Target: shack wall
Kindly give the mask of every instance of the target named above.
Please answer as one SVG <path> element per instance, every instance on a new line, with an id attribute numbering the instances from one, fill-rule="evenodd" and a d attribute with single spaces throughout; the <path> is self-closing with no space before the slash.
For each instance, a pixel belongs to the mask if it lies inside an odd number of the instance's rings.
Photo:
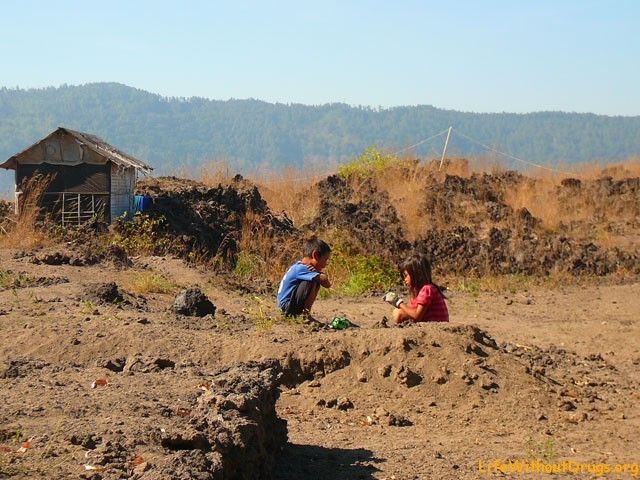
<path id="1" fill-rule="evenodd" d="M 134 193 L 136 177 L 136 170 L 133 168 L 126 168 L 120 167 L 112 163 L 111 168 L 111 221 L 125 214 L 130 218 L 135 212 L 134 206 L 135 198 Z"/>

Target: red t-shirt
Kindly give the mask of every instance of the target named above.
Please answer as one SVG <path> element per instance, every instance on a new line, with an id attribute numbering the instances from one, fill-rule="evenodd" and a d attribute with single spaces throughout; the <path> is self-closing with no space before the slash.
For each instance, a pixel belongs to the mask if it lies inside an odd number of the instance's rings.
<path id="1" fill-rule="evenodd" d="M 421 322 L 449 322 L 449 313 L 443 296 L 438 289 L 433 284 L 429 284 L 422 287 L 416 297 L 410 299 L 410 307 L 415 310 L 419 305 L 423 305 L 426 310 L 426 312 Z"/>

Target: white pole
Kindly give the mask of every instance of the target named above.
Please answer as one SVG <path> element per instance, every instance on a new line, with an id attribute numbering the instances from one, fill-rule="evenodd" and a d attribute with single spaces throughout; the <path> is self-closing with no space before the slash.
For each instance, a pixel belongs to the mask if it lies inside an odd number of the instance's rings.
<path id="1" fill-rule="evenodd" d="M 440 171 L 442 168 L 446 153 L 447 148 L 452 130 L 452 126 L 450 126 L 448 132 L 443 151 L 439 168 Z"/>

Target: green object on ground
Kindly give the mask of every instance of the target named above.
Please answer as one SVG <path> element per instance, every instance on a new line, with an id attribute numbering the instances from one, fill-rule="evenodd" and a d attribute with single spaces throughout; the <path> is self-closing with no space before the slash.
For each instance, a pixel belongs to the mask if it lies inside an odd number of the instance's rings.
<path id="1" fill-rule="evenodd" d="M 337 330 L 341 330 L 345 329 L 351 325 L 351 322 L 345 317 L 335 317 L 332 322 L 330 327 Z"/>

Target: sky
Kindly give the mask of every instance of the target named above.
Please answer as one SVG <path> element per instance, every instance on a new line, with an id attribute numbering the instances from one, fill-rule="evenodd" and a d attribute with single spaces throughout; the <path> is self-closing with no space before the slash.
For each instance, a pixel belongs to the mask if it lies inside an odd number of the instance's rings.
<path id="1" fill-rule="evenodd" d="M 53 1 L 19 0 L 0 4 L 0 86 L 30 88 L 103 82 L 116 82 L 168 97 L 201 97 L 217 100 L 254 98 L 272 103 L 318 105 L 337 102 L 376 108 L 421 105 L 468 112 L 513 112 L 559 111 L 628 116 L 640 116 L 640 33 L 640 0 L 483 0 L 419 1 L 415 0 L 229 1 L 163 0 Z"/>

